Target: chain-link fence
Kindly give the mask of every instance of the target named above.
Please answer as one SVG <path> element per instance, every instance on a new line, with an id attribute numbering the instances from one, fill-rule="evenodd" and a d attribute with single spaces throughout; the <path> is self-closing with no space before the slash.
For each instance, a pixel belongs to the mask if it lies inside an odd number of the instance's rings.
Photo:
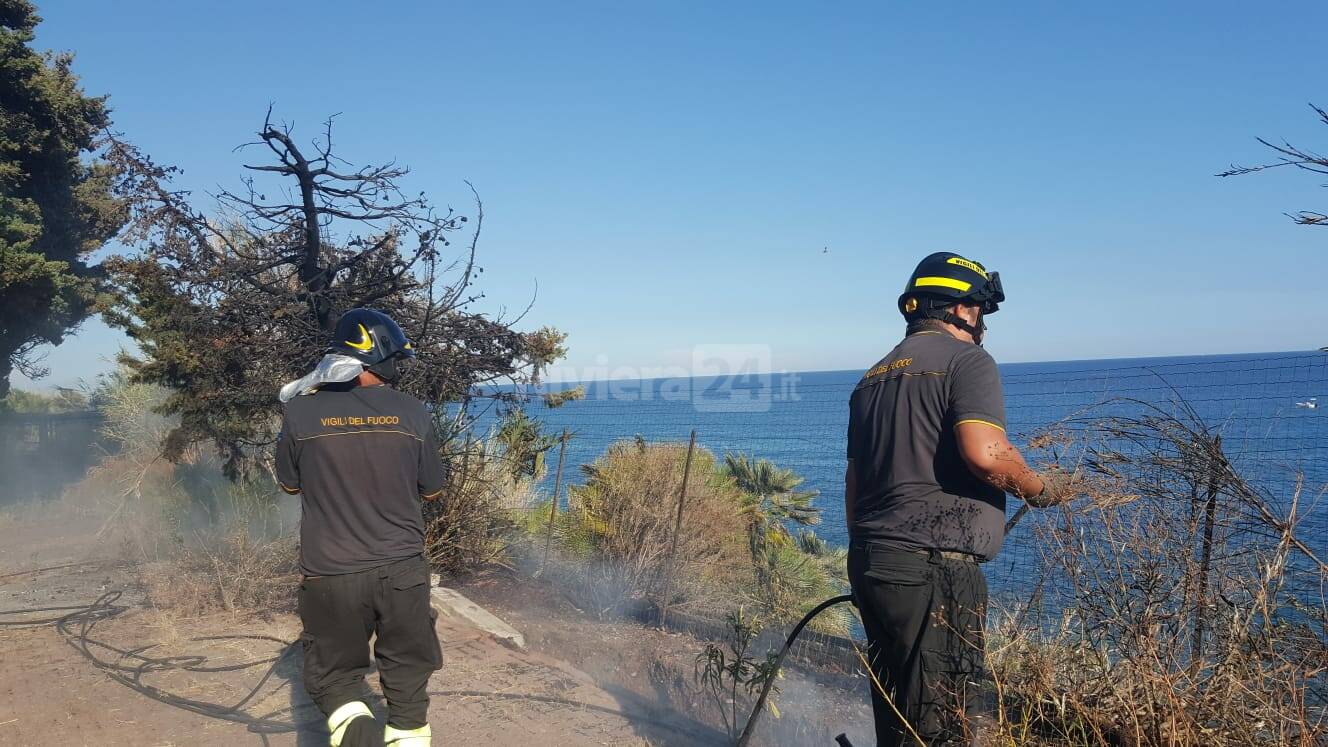
<path id="1" fill-rule="evenodd" d="M 1101 471 L 1108 457 L 1135 461 L 1130 469 L 1116 469 L 1119 494 L 1131 494 L 1130 481 L 1159 482 L 1158 468 L 1179 469 L 1187 462 L 1198 472 L 1231 471 L 1212 492 L 1231 494 L 1229 483 L 1238 478 L 1244 493 L 1228 503 L 1258 501 L 1227 518 L 1249 530 L 1273 536 L 1295 501 L 1295 534 L 1308 557 L 1323 558 L 1328 548 L 1328 511 L 1319 501 L 1328 482 L 1328 416 L 1317 405 L 1328 398 L 1328 352 L 1108 362 L 1081 362 L 1005 365 L 1002 370 L 1010 435 L 1034 461 Z M 719 457 L 731 453 L 766 459 L 805 478 L 799 489 L 817 491 L 820 523 L 810 528 L 834 547 L 848 542 L 843 515 L 843 472 L 848 398 L 860 374 L 852 371 L 697 378 L 588 382 L 583 399 L 547 408 L 540 392 L 478 397 L 467 406 L 470 431 L 478 441 L 491 434 L 512 404 L 519 404 L 543 434 L 551 434 L 542 481 L 529 506 L 546 500 L 553 487 L 558 435 L 567 432 L 560 508 L 567 509 L 568 486 L 583 484 L 589 466 L 614 443 L 625 440 L 684 444 L 695 430 L 699 447 Z M 1038 531 L 1056 514 L 1034 512 L 1014 525 L 1000 554 L 985 566 L 993 595 L 1029 596 L 1047 544 Z M 1195 477 L 1198 517 L 1207 501 L 1203 475 Z M 1205 441 L 1188 455 L 1180 437 Z M 1168 424 L 1182 424 L 1184 432 L 1164 432 Z M 1011 499 L 1008 513 L 1012 516 L 1019 503 Z"/>

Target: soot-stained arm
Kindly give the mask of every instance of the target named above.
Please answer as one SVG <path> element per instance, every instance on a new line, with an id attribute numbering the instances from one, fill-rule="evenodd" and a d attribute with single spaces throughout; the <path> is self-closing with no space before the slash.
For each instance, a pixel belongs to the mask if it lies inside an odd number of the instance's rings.
<path id="1" fill-rule="evenodd" d="M 959 423 L 955 428 L 956 437 L 961 455 L 970 471 L 979 478 L 1003 491 L 1013 494 L 1036 507 L 1042 507 L 1051 503 L 1041 503 L 1037 500 L 1045 492 L 1045 485 L 1038 473 L 1029 467 L 1016 447 L 1012 446 L 1003 428 L 977 419 Z"/>

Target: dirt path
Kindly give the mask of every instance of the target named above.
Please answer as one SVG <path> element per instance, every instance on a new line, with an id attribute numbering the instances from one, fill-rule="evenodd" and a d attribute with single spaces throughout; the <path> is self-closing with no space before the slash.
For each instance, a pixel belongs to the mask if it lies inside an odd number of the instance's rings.
<path id="1" fill-rule="evenodd" d="M 19 624 L 69 614 L 70 609 L 0 617 L 0 745 L 56 744 L 63 745 L 315 745 L 326 744 L 326 733 L 300 682 L 300 651 L 284 642 L 296 640 L 300 626 L 295 616 L 224 614 L 181 620 L 146 607 L 134 588 L 133 568 L 112 562 L 104 543 L 70 531 L 69 522 L 50 520 L 0 526 L 0 610 L 87 606 L 109 592 L 122 594 L 107 600 L 109 607 L 67 620 L 63 626 Z M 628 689 L 600 687 L 588 674 L 552 655 L 508 649 L 460 621 L 441 617 L 438 625 L 447 663 L 431 680 L 430 722 L 445 744 L 536 745 L 691 745 L 706 742 L 709 735 L 661 717 Z M 24 575 L 11 574 L 83 561 L 91 563 Z M 223 718 L 198 713 L 238 705 Z M 381 698 L 372 703 L 383 719 Z M 376 691 L 376 674 L 367 679 Z"/>
<path id="2" fill-rule="evenodd" d="M 699 686 L 695 678 L 696 658 L 707 642 L 684 633 L 662 631 L 632 620 L 599 619 L 576 608 L 568 597 L 549 585 L 527 578 L 502 575 L 473 579 L 462 591 L 521 630 L 532 650 L 555 656 L 585 671 L 597 684 L 637 710 L 685 729 L 695 738 L 690 744 L 731 744 L 718 727 L 724 721 L 713 699 Z M 783 716 L 764 718 L 752 744 L 762 746 L 835 745 L 834 736 L 844 731 L 856 745 L 874 742 L 869 698 L 865 679 L 856 672 L 848 674 L 809 669 L 789 660 L 778 683 L 778 692 L 772 696 Z M 740 706 L 740 718 L 745 720 L 751 701 Z"/>
<path id="3" fill-rule="evenodd" d="M 225 613 L 189 618 L 151 608 L 138 588 L 139 568 L 123 560 L 123 542 L 97 532 L 102 522 L 94 517 L 30 515 L 0 523 L 0 745 L 327 745 L 322 714 L 311 704 L 302 684 L 298 618 L 287 612 Z M 479 744 L 521 747 L 544 745 L 723 745 L 714 706 L 694 683 L 694 661 L 704 643 L 686 635 L 662 632 L 630 621 L 599 620 L 575 608 L 545 585 L 502 575 L 475 580 L 461 591 L 525 633 L 528 650 L 510 650 L 460 618 L 440 615 L 438 627 L 446 665 L 432 677 L 430 721 L 442 744 Z M 833 744 L 832 735 L 846 729 L 855 740 L 864 739 L 871 720 L 861 687 L 789 668 L 778 698 L 784 718 L 766 719 L 761 744 Z M 369 699 L 381 721 L 387 716 L 371 673 Z M 61 609 L 18 615 L 11 611 L 52 607 Z M 86 610 L 101 598 L 102 608 Z M 73 614 L 60 626 L 52 621 Z"/>

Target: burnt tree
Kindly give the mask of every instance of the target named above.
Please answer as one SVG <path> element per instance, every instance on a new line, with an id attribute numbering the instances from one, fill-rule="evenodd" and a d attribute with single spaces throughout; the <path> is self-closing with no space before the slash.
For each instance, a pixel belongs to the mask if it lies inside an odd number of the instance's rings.
<path id="1" fill-rule="evenodd" d="M 376 307 L 397 319 L 415 344 L 419 361 L 404 374 L 401 388 L 431 403 L 461 400 L 478 384 L 537 381 L 541 369 L 561 355 L 563 335 L 549 328 L 523 333 L 512 328 L 516 321 L 489 317 L 471 309 L 478 299 L 476 251 L 484 214 L 475 194 L 475 220 L 433 206 L 422 192 L 409 196 L 400 184 L 409 171 L 393 163 L 356 167 L 334 155 L 331 119 L 308 149 L 298 145 L 289 126 L 273 124 L 270 111 L 255 141 L 240 147 L 264 148 L 271 161 L 247 165 L 242 189 L 217 192 L 208 213 L 195 206 L 189 193 L 171 187 L 176 168 L 161 166 L 127 143 L 113 140 L 107 155 L 121 173 L 119 191 L 131 209 L 125 240 L 135 251 L 106 261 L 115 292 L 103 311 L 141 346 L 142 356 L 125 359 L 137 379 L 171 388 L 163 410 L 181 420 L 164 444 L 164 456 L 175 459 L 190 444 L 209 441 L 220 449 L 233 476 L 274 439 L 279 407 L 275 393 L 284 382 L 302 376 L 321 357 L 339 313 L 358 306 Z M 466 235 L 455 249 L 451 238 Z"/>

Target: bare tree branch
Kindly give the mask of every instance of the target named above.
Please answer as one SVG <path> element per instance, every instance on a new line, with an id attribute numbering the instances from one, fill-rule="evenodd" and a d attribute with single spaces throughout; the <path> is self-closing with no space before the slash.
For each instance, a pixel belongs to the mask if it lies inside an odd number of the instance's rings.
<path id="1" fill-rule="evenodd" d="M 307 371 L 325 351 L 332 324 L 345 309 L 372 305 L 394 316 L 411 337 L 419 359 L 402 380 L 403 388 L 432 403 L 465 399 L 476 384 L 500 380 L 534 381 L 542 368 L 561 353 L 561 335 L 550 328 L 534 333 L 517 333 L 508 322 L 469 312 L 465 307 L 478 296 L 468 290 L 479 271 L 475 261 L 484 207 L 472 185 L 478 220 L 434 209 L 422 193 L 409 197 L 400 185 L 408 170 L 393 163 L 355 167 L 333 152 L 332 117 L 325 121 L 323 135 L 305 156 L 288 125 L 274 123 L 270 107 L 258 136 L 272 161 L 246 165 L 241 189 L 213 194 L 217 209 L 207 214 L 192 206 L 189 194 L 168 187 L 175 168 L 162 168 L 124 142 L 110 148 L 123 176 L 119 188 L 129 201 L 132 219 L 125 240 L 137 250 L 106 262 L 119 299 L 104 309 L 107 319 L 137 340 L 145 356 L 133 363 L 139 380 L 163 384 L 175 391 L 163 407 L 181 419 L 166 448 L 168 458 L 199 440 L 211 440 L 236 468 L 274 438 L 277 388 Z M 468 244 L 455 257 L 443 258 L 453 232 L 471 227 Z"/>
<path id="2" fill-rule="evenodd" d="M 1291 167 L 1317 174 L 1328 175 L 1328 157 L 1317 153 L 1299 148 L 1285 141 L 1280 146 L 1262 138 L 1257 138 L 1258 142 L 1279 154 L 1280 158 L 1273 162 L 1254 166 L 1243 166 L 1232 164 L 1228 170 L 1218 173 L 1219 177 L 1239 176 L 1284 167 Z M 1301 211 L 1297 213 L 1286 213 L 1296 224 L 1315 226 L 1328 226 L 1328 214 L 1316 211 Z M 1328 125 L 1328 111 L 1310 103 L 1310 108 L 1315 111 L 1321 123 Z"/>

